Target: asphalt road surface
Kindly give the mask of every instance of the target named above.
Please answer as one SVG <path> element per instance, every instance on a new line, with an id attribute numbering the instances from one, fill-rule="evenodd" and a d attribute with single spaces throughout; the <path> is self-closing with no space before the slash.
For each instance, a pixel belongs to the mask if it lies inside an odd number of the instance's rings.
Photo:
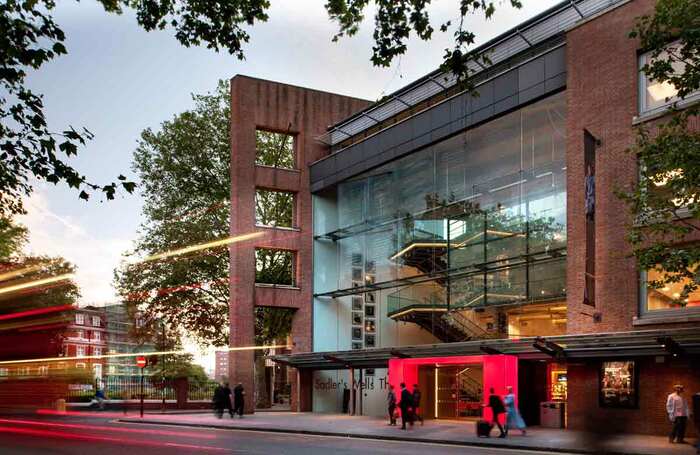
<path id="1" fill-rule="evenodd" d="M 119 455 L 192 453 L 205 454 L 299 454 L 304 455 L 327 454 L 388 454 L 415 455 L 459 454 L 504 455 L 518 453 L 543 454 L 547 452 L 525 452 L 516 450 L 476 447 L 460 447 L 444 445 L 370 440 L 346 438 L 229 430 L 221 430 L 153 425 L 116 423 L 113 417 L 109 418 L 25 415 L 0 416 L 0 455 L 63 454 Z"/>

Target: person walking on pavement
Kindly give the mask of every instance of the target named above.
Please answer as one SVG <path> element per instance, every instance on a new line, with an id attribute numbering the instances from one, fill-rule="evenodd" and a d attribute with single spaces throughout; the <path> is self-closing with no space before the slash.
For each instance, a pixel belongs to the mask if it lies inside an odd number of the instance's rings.
<path id="1" fill-rule="evenodd" d="M 218 418 L 222 418 L 223 410 L 225 406 L 224 395 L 224 387 L 222 384 L 218 384 L 214 391 L 212 401 L 215 414 Z"/>
<path id="2" fill-rule="evenodd" d="M 389 389 L 387 396 L 387 403 L 390 422 L 389 425 L 394 427 L 396 424 L 395 409 L 396 411 L 396 395 L 394 391 L 394 386 L 390 384 Z"/>
<path id="3" fill-rule="evenodd" d="M 223 386 L 222 399 L 222 415 L 224 409 L 228 410 L 229 416 L 233 419 L 234 415 L 232 400 L 232 393 L 230 388 L 228 382 L 225 382 Z"/>
<path id="4" fill-rule="evenodd" d="M 694 422 L 697 432 L 700 433 L 700 392 L 697 393 L 692 396 L 693 409 L 692 413 Z M 700 455 L 700 436 L 696 442 L 696 454 Z"/>
<path id="5" fill-rule="evenodd" d="M 672 426 L 671 432 L 669 436 L 669 442 L 672 443 L 675 441 L 679 443 L 684 443 L 685 432 L 689 411 L 687 402 L 682 395 L 684 390 L 683 386 L 679 384 L 674 386 L 674 392 L 669 395 L 667 399 L 666 407 Z"/>
<path id="6" fill-rule="evenodd" d="M 239 382 L 235 387 L 233 391 L 234 405 L 233 414 L 238 413 L 239 417 L 243 419 L 244 405 L 244 399 L 245 393 L 243 385 Z"/>
<path id="7" fill-rule="evenodd" d="M 507 394 L 504 398 L 504 402 L 506 409 L 506 418 L 505 433 L 508 434 L 508 431 L 512 428 L 518 428 L 523 436 L 526 434 L 526 425 L 516 405 L 515 398 L 512 386 L 507 386 Z"/>
<path id="8" fill-rule="evenodd" d="M 414 384 L 412 393 L 413 405 L 413 420 L 420 420 L 422 426 L 424 423 L 423 419 L 420 413 L 421 392 L 417 384 Z"/>
<path id="9" fill-rule="evenodd" d="M 399 405 L 401 410 L 402 426 L 401 430 L 406 430 L 406 425 L 407 421 L 413 427 L 413 421 L 411 417 L 411 414 L 413 410 L 413 398 L 411 394 L 406 387 L 405 383 L 401 383 L 400 386 L 401 390 L 400 401 Z"/>
<path id="10" fill-rule="evenodd" d="M 490 393 L 488 405 L 492 411 L 492 424 L 498 427 L 500 431 L 499 438 L 505 438 L 506 434 L 500 422 L 500 416 L 505 412 L 505 408 L 502 400 L 500 396 L 495 394 L 494 388 L 490 388 Z"/>

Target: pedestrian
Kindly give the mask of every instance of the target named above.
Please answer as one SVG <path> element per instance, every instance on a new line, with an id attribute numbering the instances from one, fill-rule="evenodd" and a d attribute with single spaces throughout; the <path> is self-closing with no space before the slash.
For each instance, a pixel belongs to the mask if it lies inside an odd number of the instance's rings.
<path id="1" fill-rule="evenodd" d="M 97 385 L 97 389 L 95 394 L 95 398 L 98 404 L 98 406 L 100 410 L 104 410 L 105 406 L 104 402 L 106 398 L 104 392 L 103 388 Z"/>
<path id="2" fill-rule="evenodd" d="M 394 427 L 396 424 L 395 409 L 396 411 L 396 395 L 394 391 L 394 386 L 390 384 L 389 389 L 387 396 L 387 404 L 390 422 L 389 425 Z"/>
<path id="3" fill-rule="evenodd" d="M 666 407 L 672 426 L 671 432 L 669 436 L 669 442 L 672 443 L 675 441 L 679 443 L 685 443 L 684 439 L 686 426 L 689 413 L 687 401 L 685 399 L 682 395 L 684 390 L 683 386 L 680 384 L 674 385 L 674 392 L 669 395 L 667 399 Z"/>
<path id="4" fill-rule="evenodd" d="M 505 408 L 502 400 L 500 396 L 495 394 L 494 388 L 490 388 L 489 402 L 488 406 L 491 407 L 492 413 L 492 425 L 499 427 L 500 433 L 499 438 L 505 438 L 506 434 L 500 422 L 500 416 L 505 412 Z"/>
<path id="5" fill-rule="evenodd" d="M 222 418 L 223 410 L 225 406 L 224 397 L 224 393 L 225 393 L 223 384 L 219 383 L 215 388 L 212 400 L 214 410 L 215 414 L 218 418 Z"/>
<path id="6" fill-rule="evenodd" d="M 422 426 L 424 423 L 420 410 L 421 392 L 417 384 L 414 384 L 412 393 L 413 405 L 413 420 L 420 420 Z"/>
<path id="7" fill-rule="evenodd" d="M 504 401 L 506 409 L 506 424 L 505 429 L 506 435 L 511 428 L 518 428 L 523 436 L 526 434 L 526 425 L 518 409 L 516 404 L 512 386 L 507 386 L 507 394 L 504 398 Z"/>
<path id="8" fill-rule="evenodd" d="M 234 414 L 238 413 L 239 417 L 243 419 L 244 405 L 244 399 L 245 393 L 243 385 L 239 382 L 235 387 L 233 391 L 234 402 L 234 406 L 233 413 Z"/>
<path id="9" fill-rule="evenodd" d="M 228 382 L 225 382 L 223 387 L 222 398 L 222 415 L 225 408 L 228 412 L 230 417 L 233 418 L 234 414 L 232 402 L 232 393 L 230 388 Z"/>
<path id="10" fill-rule="evenodd" d="M 693 409 L 692 413 L 695 426 L 697 433 L 700 433 L 700 392 L 699 392 L 692 396 Z M 696 442 L 696 453 L 700 455 L 700 436 Z"/>
<path id="11" fill-rule="evenodd" d="M 406 425 L 407 421 L 413 427 L 413 421 L 411 417 L 413 409 L 413 398 L 411 394 L 406 387 L 405 383 L 400 383 L 401 392 L 399 406 L 401 410 L 402 426 L 401 430 L 406 430 Z"/>

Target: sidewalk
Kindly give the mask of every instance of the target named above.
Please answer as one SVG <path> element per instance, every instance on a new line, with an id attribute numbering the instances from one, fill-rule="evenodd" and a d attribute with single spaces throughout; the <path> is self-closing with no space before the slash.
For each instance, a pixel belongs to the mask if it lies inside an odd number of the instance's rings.
<path id="1" fill-rule="evenodd" d="M 528 431 L 526 436 L 521 436 L 518 431 L 513 431 L 507 439 L 491 438 L 476 438 L 474 422 L 454 421 L 427 421 L 425 426 L 416 425 L 413 429 L 402 431 L 399 427 L 389 427 L 385 420 L 371 417 L 355 417 L 344 415 L 282 412 L 264 412 L 232 420 L 227 416 L 219 420 L 213 414 L 183 415 L 166 415 L 119 419 L 119 422 L 163 424 L 215 428 L 354 437 L 370 439 L 400 440 L 448 444 L 505 447 L 516 449 L 533 449 L 573 453 L 596 453 L 647 455 L 651 454 L 692 455 L 696 453 L 692 445 L 669 444 L 665 437 L 641 435 L 628 435 L 604 437 L 574 431 L 534 427 Z"/>

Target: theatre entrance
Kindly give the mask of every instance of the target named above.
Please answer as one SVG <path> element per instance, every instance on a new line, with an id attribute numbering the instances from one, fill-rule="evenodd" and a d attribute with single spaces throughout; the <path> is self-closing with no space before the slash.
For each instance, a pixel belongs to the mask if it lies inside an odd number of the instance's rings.
<path id="1" fill-rule="evenodd" d="M 424 418 L 430 419 L 434 418 L 441 419 L 473 419 L 481 417 L 482 413 L 483 391 L 483 364 L 437 365 L 421 365 L 418 369 L 418 383 L 423 397 L 420 410 Z"/>

